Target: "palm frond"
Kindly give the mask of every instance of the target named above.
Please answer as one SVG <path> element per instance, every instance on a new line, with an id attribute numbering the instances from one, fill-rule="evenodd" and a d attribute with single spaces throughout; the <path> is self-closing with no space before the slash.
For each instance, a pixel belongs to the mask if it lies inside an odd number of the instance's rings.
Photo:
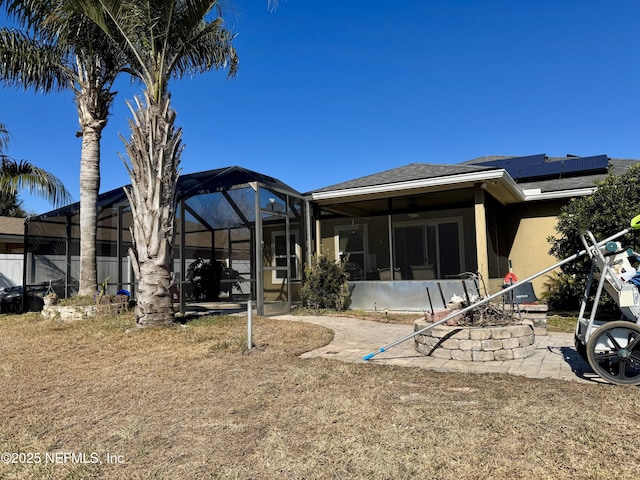
<path id="1" fill-rule="evenodd" d="M 0 7 L 4 8 L 9 18 L 12 18 L 32 32 L 37 32 L 44 20 L 51 10 L 53 3 L 49 0 L 0 0 Z"/>
<path id="2" fill-rule="evenodd" d="M 174 40 L 173 63 L 170 67 L 171 74 L 176 77 L 181 77 L 186 74 L 200 73 L 215 69 L 229 68 L 228 77 L 236 75 L 239 61 L 233 43 L 236 35 L 223 28 L 223 19 L 219 17 L 215 20 L 208 23 L 202 22 L 188 33 L 187 37 L 178 42 Z M 181 46 L 183 50 L 177 50 Z"/>
<path id="3" fill-rule="evenodd" d="M 147 84 L 153 81 L 153 73 L 148 70 L 149 63 L 142 54 L 148 45 L 144 39 L 150 25 L 145 12 L 144 3 L 138 0 L 123 2 L 119 0 L 61 0 L 61 4 L 55 13 L 61 18 L 67 18 L 78 13 L 91 20 L 100 30 L 100 36 L 106 37 L 114 50 L 118 51 L 121 62 L 118 66 L 120 71 L 125 71 Z"/>
<path id="4" fill-rule="evenodd" d="M 68 88 L 70 70 L 65 67 L 66 52 L 58 47 L 27 36 L 24 32 L 14 29 L 5 29 L 0 29 L 0 79 L 10 85 L 26 88 L 31 88 L 48 92 Z"/>
<path id="5" fill-rule="evenodd" d="M 71 202 L 72 198 L 70 194 L 59 179 L 51 173 L 34 165 L 27 161 L 17 161 L 5 156 L 0 161 L 0 192 L 7 193 L 16 194 L 19 190 L 24 189 L 31 193 L 42 197 L 46 199 L 55 207 L 62 206 Z"/>
<path id="6" fill-rule="evenodd" d="M 138 74 L 154 102 L 166 93 L 168 80 L 172 77 L 180 77 L 229 66 L 229 75 L 234 75 L 237 69 L 238 59 L 232 43 L 235 36 L 223 27 L 221 2 L 216 0 L 64 0 L 63 3 L 75 4 L 74 9 L 81 8 L 83 12 L 98 25 L 129 54 L 129 67 Z M 217 16 L 212 20 L 208 19 L 214 11 Z"/>

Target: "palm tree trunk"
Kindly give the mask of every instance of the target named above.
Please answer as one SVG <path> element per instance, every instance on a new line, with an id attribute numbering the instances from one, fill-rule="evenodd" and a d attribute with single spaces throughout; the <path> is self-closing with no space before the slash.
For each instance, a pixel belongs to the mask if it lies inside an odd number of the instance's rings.
<path id="1" fill-rule="evenodd" d="M 97 198 L 99 193 L 101 176 L 100 171 L 101 150 L 100 145 L 102 132 L 106 125 L 110 107 L 114 95 L 105 83 L 105 79 L 100 73 L 101 60 L 91 56 L 84 58 L 76 57 L 79 89 L 75 90 L 75 98 L 82 138 L 80 170 L 80 262 L 79 295 L 94 295 L 97 290 L 97 258 L 96 253 L 97 231 Z"/>
<path id="2" fill-rule="evenodd" d="M 81 229 L 80 242 L 80 264 L 79 295 L 95 295 L 97 288 L 96 245 L 97 223 L 97 200 L 100 184 L 100 129 L 87 127 L 83 131 L 80 170 L 80 225 Z"/>
<path id="3" fill-rule="evenodd" d="M 173 300 L 170 291 L 173 236 L 176 206 L 176 193 L 179 159 L 182 150 L 181 141 L 181 130 L 174 130 L 175 112 L 169 108 L 169 96 L 161 99 L 160 105 L 154 105 L 145 92 L 146 105 L 142 105 L 136 98 L 136 111 L 131 108 L 134 118 L 130 123 L 132 133 L 131 142 L 124 142 L 130 162 L 127 166 L 131 180 L 131 187 L 126 190 L 132 211 L 133 223 L 131 228 L 133 247 L 129 252 L 138 284 L 136 314 L 136 324 L 140 327 L 166 325 L 174 322 Z"/>

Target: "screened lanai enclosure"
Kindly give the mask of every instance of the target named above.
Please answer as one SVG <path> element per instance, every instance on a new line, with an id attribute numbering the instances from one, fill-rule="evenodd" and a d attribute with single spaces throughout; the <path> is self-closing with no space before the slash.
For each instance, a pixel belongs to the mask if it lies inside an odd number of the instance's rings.
<path id="1" fill-rule="evenodd" d="M 309 234 L 306 209 L 302 195 L 275 178 L 235 166 L 180 176 L 178 183 L 178 200 L 174 233 L 172 293 L 176 312 L 245 309 L 247 300 L 254 301 L 259 316 L 288 312 L 299 287 Z M 63 299 L 78 293 L 80 238 L 79 203 L 28 219 L 25 229 L 25 259 L 23 284 L 27 290 L 50 285 Z M 129 203 L 122 187 L 99 195 L 97 222 L 97 283 L 106 285 L 107 293 L 114 294 L 125 289 L 135 301 L 136 283 L 128 253 L 132 244 L 129 230 L 132 220 Z"/>

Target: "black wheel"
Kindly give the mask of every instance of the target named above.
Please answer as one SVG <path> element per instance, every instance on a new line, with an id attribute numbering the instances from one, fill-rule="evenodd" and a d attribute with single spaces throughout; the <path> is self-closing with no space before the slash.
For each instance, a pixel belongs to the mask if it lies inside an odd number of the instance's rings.
<path id="1" fill-rule="evenodd" d="M 640 326 L 628 321 L 612 321 L 604 324 L 592 333 L 586 346 L 588 361 L 595 372 L 604 379 L 614 384 L 623 385 L 634 385 L 640 383 Z"/>
<path id="2" fill-rule="evenodd" d="M 589 362 L 587 354 L 587 348 L 585 344 L 581 341 L 577 335 L 575 335 L 574 338 L 574 343 L 576 350 L 579 355 L 581 359 L 588 363 Z"/>

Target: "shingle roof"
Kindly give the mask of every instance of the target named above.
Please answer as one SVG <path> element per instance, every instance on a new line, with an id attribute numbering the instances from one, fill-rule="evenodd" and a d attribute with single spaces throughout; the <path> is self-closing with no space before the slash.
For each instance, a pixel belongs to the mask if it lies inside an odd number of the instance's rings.
<path id="1" fill-rule="evenodd" d="M 480 163 L 513 158 L 517 156 L 484 156 L 457 164 L 438 164 L 414 163 L 321 188 L 306 193 L 316 193 L 392 184 L 401 182 L 450 176 L 480 171 L 494 170 L 499 167 L 479 165 Z M 543 192 L 566 191 L 595 187 L 596 183 L 604 179 L 609 174 L 605 173 L 591 173 L 584 175 L 577 175 L 560 178 L 542 179 L 531 181 L 522 180 L 517 182 L 522 189 L 539 189 Z M 610 159 L 611 173 L 619 175 L 625 173 L 632 165 L 640 163 L 640 160 L 624 159 Z M 564 159 L 560 157 L 550 157 L 548 161 L 558 161 Z"/>
<path id="2" fill-rule="evenodd" d="M 13 217 L 0 216 L 0 234 L 5 235 L 24 235 L 24 228 L 25 218 Z"/>
<path id="3" fill-rule="evenodd" d="M 306 193 L 313 193 L 331 191 L 390 184 L 416 180 L 436 178 L 457 175 L 474 172 L 483 171 L 495 170 L 495 167 L 456 164 L 454 165 L 414 163 L 408 165 L 399 167 L 381 172 L 332 185 Z"/>

